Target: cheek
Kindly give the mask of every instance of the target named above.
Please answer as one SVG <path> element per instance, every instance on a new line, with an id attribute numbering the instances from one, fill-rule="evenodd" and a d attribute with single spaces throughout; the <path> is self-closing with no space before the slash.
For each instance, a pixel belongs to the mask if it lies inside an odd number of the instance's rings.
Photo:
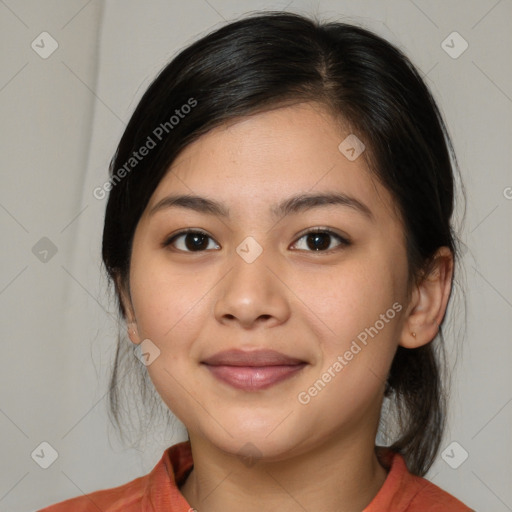
<path id="1" fill-rule="evenodd" d="M 321 390 L 325 400 L 337 401 L 341 389 L 346 400 L 356 402 L 365 395 L 368 400 L 385 381 L 399 339 L 401 311 L 405 308 L 403 301 L 405 268 L 400 263 L 402 256 L 398 254 L 386 257 L 380 252 L 376 251 L 367 257 L 355 258 L 346 264 L 323 275 L 316 275 L 314 280 L 306 276 L 297 280 L 295 289 L 298 296 L 306 297 L 312 312 L 305 308 L 303 312 L 311 317 L 318 329 L 317 335 L 321 345 L 321 363 L 311 382 L 313 394 Z M 323 393 L 324 386 L 330 390 Z M 399 274 L 394 268 L 402 269 Z M 316 378 L 320 381 L 315 387 Z"/>
<path id="2" fill-rule="evenodd" d="M 200 336 L 201 327 L 204 323 L 207 285 L 204 279 L 200 280 L 192 273 L 169 272 L 169 265 L 163 258 L 139 254 L 132 258 L 131 285 L 132 298 L 137 320 L 138 331 L 141 339 L 149 339 L 160 351 L 158 357 L 146 368 L 155 388 L 165 403 L 180 420 L 190 422 L 191 417 L 200 416 L 200 410 L 193 412 L 196 404 L 190 397 L 194 389 L 201 385 L 190 366 L 190 358 L 193 341 Z"/>
<path id="3" fill-rule="evenodd" d="M 401 278 L 393 272 L 393 266 L 380 257 L 355 257 L 345 264 L 325 269 L 325 271 L 312 273 L 306 272 L 298 272 L 293 280 L 293 293 L 304 302 L 303 312 L 309 316 L 322 334 L 319 338 L 332 343 L 338 341 L 342 344 L 353 338 L 380 319 L 395 303 L 401 301 L 403 296 Z M 392 310 L 388 316 L 396 317 L 396 311 Z"/>
<path id="4" fill-rule="evenodd" d="M 401 303 L 394 297 L 390 287 L 376 275 L 365 274 L 365 279 L 357 279 L 352 272 L 343 279 L 344 286 L 326 296 L 324 301 L 315 301 L 315 313 L 324 320 L 326 324 L 318 338 L 321 344 L 321 356 L 318 367 L 315 367 L 304 383 L 296 397 L 297 402 L 308 411 L 319 425 L 337 426 L 344 417 L 347 421 L 357 421 L 373 408 L 381 396 L 398 341 L 400 311 L 402 307 Z M 340 284 L 331 279 L 331 285 Z"/>
<path id="5" fill-rule="evenodd" d="M 204 297 L 208 290 L 208 283 L 203 279 L 199 279 L 195 273 L 189 272 L 180 272 L 175 269 L 171 272 L 169 263 L 163 254 L 152 255 L 142 253 L 133 256 L 130 279 L 132 298 L 140 336 L 150 339 L 163 348 L 170 342 L 174 344 L 187 338 L 183 336 L 185 331 L 189 332 L 189 338 L 193 333 L 194 326 L 201 326 L 198 317 L 204 305 Z"/>

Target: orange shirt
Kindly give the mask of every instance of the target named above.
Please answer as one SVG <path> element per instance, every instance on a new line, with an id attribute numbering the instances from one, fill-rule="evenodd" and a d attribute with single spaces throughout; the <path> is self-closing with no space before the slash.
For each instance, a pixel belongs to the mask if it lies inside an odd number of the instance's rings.
<path id="1" fill-rule="evenodd" d="M 167 448 L 161 459 L 150 473 L 118 487 L 96 491 L 86 495 L 69 499 L 37 511 L 39 512 L 114 512 L 191 512 L 191 508 L 178 488 L 185 481 L 193 466 L 190 441 L 184 441 Z M 362 512 L 473 512 L 467 506 L 426 479 L 413 475 L 408 471 L 402 456 L 387 449 L 378 449 L 379 461 L 388 471 L 388 475 L 382 487 L 372 501 Z"/>

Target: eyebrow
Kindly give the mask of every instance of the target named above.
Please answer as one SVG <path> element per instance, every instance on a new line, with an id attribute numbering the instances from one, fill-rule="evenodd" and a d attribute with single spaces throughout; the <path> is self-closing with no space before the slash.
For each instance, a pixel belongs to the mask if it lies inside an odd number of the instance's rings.
<path id="1" fill-rule="evenodd" d="M 364 203 L 353 197 L 340 193 L 320 193 L 316 194 L 301 194 L 293 196 L 283 201 L 277 205 L 273 205 L 270 210 L 271 214 L 275 217 L 282 217 L 306 211 L 311 209 L 325 206 L 336 205 L 352 208 L 365 216 L 370 220 L 375 220 L 372 211 Z M 200 213 L 212 215 L 228 219 L 230 218 L 230 210 L 224 205 L 214 200 L 199 196 L 193 195 L 168 195 L 151 208 L 149 214 L 150 216 L 161 210 L 176 207 L 186 208 Z"/>

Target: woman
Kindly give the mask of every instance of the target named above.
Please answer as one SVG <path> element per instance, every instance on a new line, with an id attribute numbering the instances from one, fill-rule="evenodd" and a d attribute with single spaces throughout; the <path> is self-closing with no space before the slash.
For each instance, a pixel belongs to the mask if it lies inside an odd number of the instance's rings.
<path id="1" fill-rule="evenodd" d="M 211 511 L 250 510 L 394 511 L 469 511 L 463 503 L 423 478 L 438 452 L 444 424 L 444 396 L 434 339 L 439 335 L 452 289 L 457 250 L 451 223 L 456 162 L 445 125 L 432 97 L 413 65 L 400 51 L 373 33 L 344 23 L 320 23 L 291 13 L 258 14 L 233 22 L 192 44 L 170 62 L 144 94 L 126 129 L 113 160 L 103 236 L 103 261 L 115 288 L 130 339 L 139 351 L 141 373 L 146 371 L 163 402 L 187 428 L 189 439 L 169 447 L 151 473 L 122 486 L 65 501 L 42 510 L 49 512 L 99 510 Z M 119 344 L 113 375 L 111 401 L 116 419 L 118 364 L 127 345 Z M 393 442 L 387 448 L 374 444 L 380 419 Z"/>

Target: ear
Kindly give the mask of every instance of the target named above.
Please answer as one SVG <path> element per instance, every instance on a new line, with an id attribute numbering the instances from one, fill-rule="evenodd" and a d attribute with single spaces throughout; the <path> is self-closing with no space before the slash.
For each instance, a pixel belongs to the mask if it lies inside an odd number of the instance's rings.
<path id="1" fill-rule="evenodd" d="M 120 298 L 125 314 L 124 320 L 125 319 L 127 328 L 127 332 L 130 339 L 134 344 L 139 344 L 141 341 L 140 337 L 138 333 L 137 324 L 135 315 L 129 292 L 127 291 L 124 283 L 122 280 L 120 275 L 116 275 L 115 280 L 115 284 L 120 297 Z"/>
<path id="2" fill-rule="evenodd" d="M 451 290 L 453 273 L 453 255 L 449 247 L 440 247 L 435 253 L 430 271 L 422 277 L 421 281 L 415 285 L 405 318 L 399 344 L 406 348 L 417 348 L 427 344 L 435 338 L 445 314 Z"/>

